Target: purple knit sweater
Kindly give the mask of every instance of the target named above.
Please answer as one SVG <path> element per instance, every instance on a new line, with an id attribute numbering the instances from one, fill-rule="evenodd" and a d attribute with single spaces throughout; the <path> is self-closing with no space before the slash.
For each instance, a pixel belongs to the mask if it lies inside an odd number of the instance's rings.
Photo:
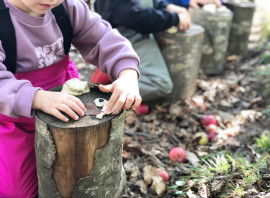
<path id="1" fill-rule="evenodd" d="M 83 0 L 64 0 L 63 4 L 70 17 L 73 30 L 72 44 L 77 48 L 86 61 L 99 67 L 103 72 L 108 73 L 111 79 L 117 79 L 120 71 L 128 68 L 136 70 L 138 73 L 139 58 L 132 48 L 131 44 L 107 23 L 100 18 L 100 16 L 89 11 L 88 7 Z M 16 31 L 17 47 L 17 62 L 16 73 L 21 73 L 40 69 L 51 65 L 60 61 L 64 58 L 63 36 L 59 28 L 51 11 L 47 12 L 44 17 L 34 17 L 17 8 L 7 0 L 5 0 L 6 6 L 10 8 L 10 14 Z M 35 92 L 41 88 L 33 87 L 29 81 L 25 80 L 16 80 L 13 74 L 7 70 L 3 62 L 5 59 L 5 54 L 0 39 L 0 88 L 1 92 L 0 99 L 0 113 L 13 117 L 21 117 L 19 116 L 31 117 L 31 108 Z"/>

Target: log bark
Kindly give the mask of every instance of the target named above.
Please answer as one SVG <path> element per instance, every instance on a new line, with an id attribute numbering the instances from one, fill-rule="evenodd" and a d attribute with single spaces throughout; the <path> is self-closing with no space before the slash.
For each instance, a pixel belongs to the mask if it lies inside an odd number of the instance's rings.
<path id="1" fill-rule="evenodd" d="M 228 50 L 228 54 L 243 55 L 247 54 L 248 50 L 249 35 L 250 35 L 251 28 L 254 14 L 255 10 L 255 3 L 251 2 L 234 3 L 229 2 L 223 4 L 232 11 L 234 15 L 233 14 L 232 24 L 230 32 Z"/>
<path id="2" fill-rule="evenodd" d="M 205 30 L 202 52 L 201 68 L 205 75 L 214 75 L 221 74 L 224 69 L 224 65 L 226 61 L 225 58 L 227 50 L 230 30 L 233 14 L 229 10 L 226 12 L 220 12 L 212 13 L 205 11 L 201 9 L 194 9 L 190 9 L 191 18 L 193 23 L 201 25 Z"/>
<path id="3" fill-rule="evenodd" d="M 37 164 L 39 198 L 72 198 L 84 198 L 89 197 L 98 198 L 102 197 L 115 198 L 121 197 L 125 186 L 126 181 L 125 174 L 122 163 L 122 138 L 124 123 L 124 111 L 117 115 L 109 115 L 100 120 L 96 119 L 95 116 L 85 116 L 76 121 L 71 120 L 67 123 L 60 121 L 56 118 L 40 111 L 36 112 L 36 131 L 35 144 Z M 96 89 L 91 89 L 90 93 L 79 96 L 83 103 L 91 102 L 96 98 L 109 98 L 109 94 L 103 93 Z M 58 87 L 54 90 L 58 91 L 62 88 Z"/>
<path id="4" fill-rule="evenodd" d="M 185 32 L 180 32 L 170 33 L 167 31 L 159 33 L 155 35 L 160 48 L 168 68 L 171 77 L 173 82 L 173 89 L 172 93 L 166 98 L 173 102 L 186 99 L 190 97 L 194 94 L 196 87 L 196 80 L 198 75 L 198 71 L 201 58 L 201 53 L 204 30 L 201 26 L 192 24 L 189 30 Z"/>

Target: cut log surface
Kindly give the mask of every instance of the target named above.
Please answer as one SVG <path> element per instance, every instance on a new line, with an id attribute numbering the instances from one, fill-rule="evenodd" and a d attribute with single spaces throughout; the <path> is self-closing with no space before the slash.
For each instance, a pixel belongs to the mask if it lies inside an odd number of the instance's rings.
<path id="1" fill-rule="evenodd" d="M 37 110 L 36 117 L 36 134 L 35 145 L 37 162 L 37 166 L 39 189 L 39 198 L 54 198 L 59 197 L 68 198 L 109 197 L 122 197 L 122 193 L 126 182 L 124 170 L 122 164 L 122 138 L 124 123 L 124 111 L 117 115 L 111 115 L 105 116 L 100 120 L 92 116 L 86 116 L 82 117 L 77 121 L 71 120 L 67 123 L 63 122 L 52 116 Z M 92 102 L 97 98 L 102 98 L 109 99 L 110 94 L 101 92 L 94 88 L 88 93 L 77 97 L 84 103 Z M 56 87 L 51 91 L 60 91 L 62 87 Z"/>
<path id="2" fill-rule="evenodd" d="M 230 54 L 241 55 L 245 55 L 248 51 L 248 47 L 249 37 L 251 29 L 253 18 L 256 6 L 254 2 L 244 2 L 240 3 L 224 3 L 224 5 L 232 11 L 234 15 L 232 20 L 232 24 L 230 33 L 228 49 L 228 53 Z"/>
<path id="3" fill-rule="evenodd" d="M 194 94 L 196 87 L 196 80 L 198 75 L 198 71 L 200 63 L 204 30 L 201 26 L 192 24 L 190 29 L 184 32 L 178 32 L 172 33 L 166 32 L 162 32 L 155 35 L 160 48 L 168 68 L 171 77 L 173 82 L 173 89 L 172 93 L 167 98 L 173 102 L 179 100 L 183 100 L 190 97 Z"/>
<path id="4" fill-rule="evenodd" d="M 205 30 L 203 45 L 202 52 L 201 67 L 204 74 L 209 75 L 215 75 L 220 74 L 224 71 L 225 58 L 227 50 L 229 38 L 230 29 L 233 15 L 231 11 L 223 12 L 210 13 L 201 9 L 194 9 L 190 9 L 191 18 L 193 23 L 201 25 Z"/>

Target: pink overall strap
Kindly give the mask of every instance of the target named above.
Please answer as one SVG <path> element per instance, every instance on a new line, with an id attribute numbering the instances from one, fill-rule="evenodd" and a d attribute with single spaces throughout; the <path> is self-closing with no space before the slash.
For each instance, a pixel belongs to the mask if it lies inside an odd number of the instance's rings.
<path id="1" fill-rule="evenodd" d="M 34 118 L 28 118 L 24 117 L 18 118 L 13 118 L 0 114 L 0 198 L 32 198 L 36 196 L 38 192 L 37 178 L 34 145 L 34 135 L 35 133 Z M 71 78 L 78 78 L 78 72 L 74 64 L 70 60 L 68 54 L 63 60 L 46 68 L 31 72 L 14 74 L 18 80 L 25 79 L 31 81 L 32 85 L 36 87 L 40 87 L 46 90 L 56 86 L 62 85 L 67 80 Z"/>

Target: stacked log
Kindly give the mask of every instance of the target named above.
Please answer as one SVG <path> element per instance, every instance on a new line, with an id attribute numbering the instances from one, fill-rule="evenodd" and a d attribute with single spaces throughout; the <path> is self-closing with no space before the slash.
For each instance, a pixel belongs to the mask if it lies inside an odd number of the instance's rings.
<path id="1" fill-rule="evenodd" d="M 256 7 L 254 2 L 244 2 L 234 3 L 229 2 L 223 4 L 232 11 L 234 15 L 233 16 L 231 29 L 229 38 L 228 53 L 231 54 L 239 55 L 243 55 L 247 54 L 248 50 L 248 47 L 249 37 L 251 29 L 255 8 Z"/>
<path id="2" fill-rule="evenodd" d="M 202 52 L 201 68 L 205 75 L 214 75 L 221 74 L 224 69 L 224 65 L 226 61 L 225 58 L 227 50 L 232 19 L 233 15 L 232 12 L 227 9 L 221 11 L 217 11 L 213 13 L 206 11 L 202 9 L 190 9 L 190 11 L 192 22 L 201 25 L 205 30 Z"/>
<path id="3" fill-rule="evenodd" d="M 125 174 L 122 163 L 122 138 L 124 123 L 124 111 L 117 115 L 113 115 L 105 116 L 102 120 L 98 119 L 94 116 L 85 116 L 76 121 L 63 122 L 52 116 L 39 111 L 36 114 L 36 135 L 35 144 L 37 164 L 38 180 L 38 188 L 39 198 L 90 198 L 88 197 L 97 198 L 105 197 L 108 198 L 121 198 L 126 181 Z M 91 89 L 90 93 L 84 94 L 79 97 L 84 104 L 93 102 L 95 98 L 102 98 L 109 99 L 108 93 L 103 93 L 96 89 Z M 59 91 L 62 88 L 58 87 L 53 90 Z"/>
<path id="4" fill-rule="evenodd" d="M 183 100 L 192 97 L 196 89 L 196 81 L 201 58 L 202 44 L 203 40 L 204 30 L 201 26 L 192 24 L 190 29 L 184 32 L 180 32 L 176 31 L 173 34 L 168 31 L 162 32 L 155 35 L 160 48 L 168 68 L 171 77 L 173 82 L 173 89 L 172 94 L 168 95 L 168 100 L 172 101 Z"/>

